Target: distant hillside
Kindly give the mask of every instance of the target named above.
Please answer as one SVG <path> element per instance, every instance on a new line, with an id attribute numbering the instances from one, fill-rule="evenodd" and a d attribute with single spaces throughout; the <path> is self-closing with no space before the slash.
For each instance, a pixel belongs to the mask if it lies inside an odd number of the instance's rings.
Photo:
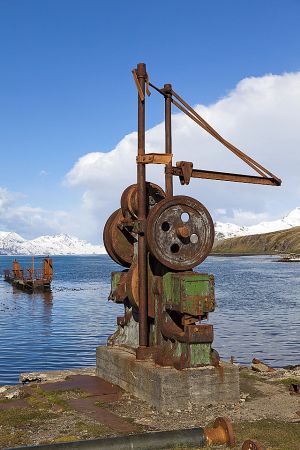
<path id="1" fill-rule="evenodd" d="M 300 226 L 289 229 L 268 233 L 244 236 L 226 239 L 222 241 L 217 241 L 213 249 L 213 253 L 232 254 L 267 254 L 290 253 L 295 253 L 300 254 Z"/>
<path id="2" fill-rule="evenodd" d="M 255 225 L 247 226 L 241 226 L 231 223 L 215 222 L 215 228 L 216 240 L 221 240 L 240 236 L 253 235 L 265 233 L 269 233 L 292 228 L 300 226 L 300 207 L 296 207 L 285 216 L 283 218 L 272 221 L 261 222 Z"/>

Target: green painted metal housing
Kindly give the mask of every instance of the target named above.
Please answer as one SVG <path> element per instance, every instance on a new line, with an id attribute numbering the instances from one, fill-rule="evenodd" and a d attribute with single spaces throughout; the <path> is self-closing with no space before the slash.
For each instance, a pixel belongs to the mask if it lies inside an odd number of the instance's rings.
<path id="1" fill-rule="evenodd" d="M 214 284 L 214 276 L 205 273 L 187 272 L 177 272 L 179 273 L 168 272 L 163 277 L 163 300 L 166 306 L 166 309 L 174 310 L 185 314 L 189 314 L 193 316 L 202 316 L 209 312 L 214 311 L 215 307 Z"/>

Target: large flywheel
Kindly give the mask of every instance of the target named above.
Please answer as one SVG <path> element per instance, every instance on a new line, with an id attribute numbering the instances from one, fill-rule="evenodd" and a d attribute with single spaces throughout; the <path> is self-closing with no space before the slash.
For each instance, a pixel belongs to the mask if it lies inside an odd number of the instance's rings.
<path id="1" fill-rule="evenodd" d="M 213 245 L 214 239 L 214 227 L 212 219 L 206 208 L 198 201 L 190 197 L 184 196 L 174 196 L 160 201 L 150 212 L 147 221 L 147 241 L 150 252 L 164 265 L 174 270 L 190 270 L 202 262 L 209 254 Z"/>

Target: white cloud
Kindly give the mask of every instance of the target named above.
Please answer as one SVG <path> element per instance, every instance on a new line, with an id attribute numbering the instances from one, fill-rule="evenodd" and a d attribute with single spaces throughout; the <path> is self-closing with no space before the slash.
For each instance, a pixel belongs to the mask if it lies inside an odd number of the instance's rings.
<path id="1" fill-rule="evenodd" d="M 247 224 L 263 219 L 278 217 L 300 204 L 299 172 L 300 164 L 299 112 L 300 98 L 300 72 L 280 75 L 268 75 L 258 78 L 247 78 L 238 83 L 235 89 L 224 98 L 209 106 L 197 105 L 196 109 L 221 135 L 255 159 L 276 175 L 283 179 L 283 187 L 260 186 L 216 181 L 192 180 L 188 187 L 180 187 L 178 180 L 174 179 L 176 193 L 194 196 L 204 203 L 213 214 L 214 220 L 224 220 L 224 210 L 228 218 Z M 108 215 L 119 206 L 119 200 L 123 189 L 128 185 L 135 182 L 135 160 L 138 135 L 134 132 L 124 137 L 112 151 L 89 153 L 80 158 L 66 176 L 65 181 L 68 186 L 83 188 L 82 206 L 93 222 L 102 227 Z M 196 168 L 244 173 L 252 173 L 248 167 L 181 113 L 173 114 L 173 146 L 174 160 L 186 160 L 193 161 Z M 146 132 L 146 151 L 160 152 L 164 148 L 164 124 L 161 123 Z M 148 179 L 163 185 L 163 168 L 152 166 L 148 172 Z"/>
<path id="2" fill-rule="evenodd" d="M 63 232 L 67 232 L 69 226 L 72 221 L 68 213 L 58 210 L 54 211 L 46 210 L 42 208 L 32 206 L 28 204 L 19 204 L 19 200 L 24 200 L 24 195 L 20 193 L 14 193 L 10 192 L 5 188 L 0 187 L 0 231 L 14 231 L 22 235 L 27 238 L 33 238 L 38 236 L 41 234 Z"/>

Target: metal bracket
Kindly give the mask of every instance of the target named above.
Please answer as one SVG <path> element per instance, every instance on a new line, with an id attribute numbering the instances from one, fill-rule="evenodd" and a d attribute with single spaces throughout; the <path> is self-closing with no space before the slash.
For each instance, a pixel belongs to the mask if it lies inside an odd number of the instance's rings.
<path id="1" fill-rule="evenodd" d="M 190 181 L 190 179 L 192 175 L 193 168 L 193 164 L 192 162 L 182 161 L 178 161 L 180 162 L 176 162 L 176 167 L 180 168 L 182 172 L 182 175 L 179 176 L 181 185 L 188 185 Z"/>
<path id="2" fill-rule="evenodd" d="M 158 153 L 147 153 L 149 154 L 142 155 L 138 155 L 136 159 L 137 164 L 138 163 L 147 164 L 163 164 L 167 165 L 167 164 L 171 163 L 173 155 L 174 154 L 168 154 L 162 153 L 164 154 Z"/>
<path id="3" fill-rule="evenodd" d="M 142 102 L 146 99 L 145 98 L 143 91 L 139 82 L 136 69 L 133 69 L 132 72 L 133 76 L 138 92 L 139 97 Z"/>

